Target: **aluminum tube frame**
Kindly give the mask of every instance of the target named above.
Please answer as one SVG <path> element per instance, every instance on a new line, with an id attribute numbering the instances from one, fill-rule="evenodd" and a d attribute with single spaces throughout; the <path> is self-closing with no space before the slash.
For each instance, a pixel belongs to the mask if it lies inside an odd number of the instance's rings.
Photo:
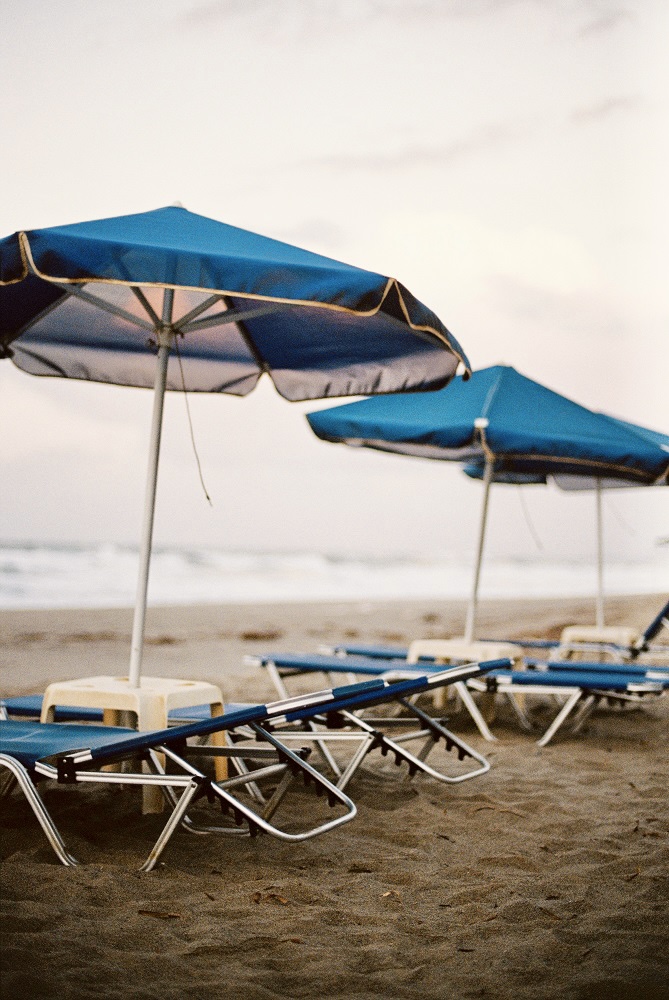
<path id="1" fill-rule="evenodd" d="M 0 754 L 0 766 L 6 768 L 20 788 L 38 821 L 48 841 L 62 864 L 68 867 L 76 867 L 79 863 L 68 851 L 64 842 L 41 799 L 27 771 L 19 761 L 8 755 Z"/>
<path id="2" fill-rule="evenodd" d="M 599 629 L 605 625 L 604 604 L 603 559 L 603 522 L 602 499 L 602 487 L 601 478 L 596 478 L 596 525 L 597 547 L 597 586 L 596 609 L 596 625 Z"/>
<path id="3" fill-rule="evenodd" d="M 158 354 L 154 390 L 154 396 L 142 532 L 141 536 L 139 569 L 132 635 L 129 674 L 129 682 L 132 687 L 139 688 L 143 653 L 149 572 L 150 567 L 158 469 L 164 404 L 169 356 L 175 335 L 171 327 L 174 289 L 165 289 L 163 298 L 162 327 L 158 335 Z"/>
<path id="4" fill-rule="evenodd" d="M 478 602 L 478 596 L 480 576 L 486 533 L 490 487 L 493 475 L 494 461 L 490 455 L 486 454 L 484 478 L 484 492 L 482 504 L 476 561 L 473 579 L 470 601 L 468 606 L 464 634 L 464 642 L 472 642 L 474 635 Z"/>

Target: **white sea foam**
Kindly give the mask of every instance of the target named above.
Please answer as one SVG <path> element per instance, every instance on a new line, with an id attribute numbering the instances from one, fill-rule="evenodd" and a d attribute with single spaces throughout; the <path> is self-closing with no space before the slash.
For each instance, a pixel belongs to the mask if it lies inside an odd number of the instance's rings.
<path id="1" fill-rule="evenodd" d="M 230 552 L 195 548 L 158 548 L 153 553 L 149 591 L 150 604 L 239 603 L 326 600 L 441 598 L 468 599 L 471 583 L 472 565 L 442 556 L 432 559 L 335 557 L 317 553 Z M 134 605 L 138 559 L 136 548 L 114 545 L 69 546 L 0 544 L 0 608 L 97 607 Z M 596 579 L 593 564 L 546 562 L 538 558 L 532 561 L 486 561 L 482 572 L 481 597 L 500 598 L 567 596 L 589 596 L 595 593 Z M 610 563 L 605 570 L 605 589 L 608 594 L 655 593 L 669 590 L 669 553 L 660 551 L 652 561 L 644 563 Z"/>

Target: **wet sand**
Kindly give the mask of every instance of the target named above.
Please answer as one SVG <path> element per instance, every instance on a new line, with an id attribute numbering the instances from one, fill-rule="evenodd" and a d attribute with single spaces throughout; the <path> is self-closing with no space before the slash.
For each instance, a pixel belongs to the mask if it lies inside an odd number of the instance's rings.
<path id="1" fill-rule="evenodd" d="M 69 870 L 59 865 L 18 793 L 3 801 L 0 844 L 2 919 L 2 997 L 161 998 L 419 998 L 666 998 L 669 992 L 669 699 L 663 698 L 638 711 L 597 710 L 579 736 L 564 735 L 542 750 L 502 706 L 495 724 L 498 743 L 485 744 L 467 718 L 454 714 L 448 725 L 489 758 L 493 769 L 483 777 L 449 788 L 421 778 L 410 782 L 372 756 L 349 789 L 359 808 L 357 820 L 328 835 L 296 847 L 273 840 L 175 835 L 156 872 L 137 873 L 161 821 L 140 813 L 137 796 L 98 789 L 49 788 L 44 797 L 81 867 Z M 420 602 L 166 608 L 149 611 L 145 672 L 218 682 L 228 700 L 257 701 L 274 697 L 266 676 L 242 665 L 243 654 L 277 649 L 301 651 L 343 639 L 403 643 L 413 638 L 458 634 L 465 614 L 461 603 Z M 9 611 L 0 614 L 0 690 L 6 695 L 41 691 L 50 680 L 127 671 L 130 611 Z M 481 608 L 480 635 L 556 637 L 563 624 L 593 621 L 592 601 L 486 602 Z M 606 619 L 612 624 L 645 625 L 660 605 L 661 597 L 609 598 Z"/>

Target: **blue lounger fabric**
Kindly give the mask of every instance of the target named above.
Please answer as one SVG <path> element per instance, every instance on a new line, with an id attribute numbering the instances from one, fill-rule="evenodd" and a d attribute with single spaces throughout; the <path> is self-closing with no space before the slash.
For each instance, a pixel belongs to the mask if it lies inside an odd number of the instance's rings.
<path id="1" fill-rule="evenodd" d="M 656 681 L 647 681 L 642 677 L 635 675 L 602 672 L 531 670 L 524 671 L 498 670 L 489 675 L 493 684 L 495 679 L 512 682 L 514 684 L 532 686 L 537 685 L 551 687 L 580 688 L 584 690 L 602 690 L 618 692 L 629 691 L 630 687 L 641 685 L 648 690 L 660 690 L 669 684 L 669 679 L 663 683 Z"/>
<path id="2" fill-rule="evenodd" d="M 43 699 L 43 695 L 23 695 L 2 699 L 0 704 L 5 707 L 10 717 L 23 718 L 40 718 Z M 86 707 L 64 706 L 57 706 L 55 712 L 55 722 L 102 722 L 103 714 L 101 709 Z M 185 708 L 173 709 L 169 712 L 169 720 L 199 720 L 211 718 L 211 713 L 209 704 L 204 704 Z M 233 711 L 250 706 L 244 703 L 226 703 L 225 707 L 226 711 Z"/>
<path id="3" fill-rule="evenodd" d="M 32 769 L 37 761 L 61 754 L 69 753 L 79 749 L 109 745 L 111 739 L 121 739 L 125 736 L 136 736 L 135 730 L 104 726 L 83 726 L 79 724 L 55 723 L 36 724 L 32 722 L 9 720 L 0 722 L 0 753 L 5 753 L 20 761 L 28 770 Z"/>
<path id="4" fill-rule="evenodd" d="M 669 680 L 669 667 L 657 667 L 650 665 L 639 665 L 635 663 L 619 662 L 591 662 L 567 660 L 563 661 L 549 661 L 545 663 L 541 661 L 528 661 L 528 667 L 567 673 L 620 674 L 630 677 L 656 679 L 660 680 L 665 679 Z"/>
<path id="5" fill-rule="evenodd" d="M 64 755 L 81 750 L 89 751 L 86 759 L 100 762 L 161 746 L 178 745 L 185 740 L 254 723 L 259 724 L 281 719 L 296 721 L 331 711 L 352 710 L 415 694 L 437 685 L 509 665 L 509 661 L 499 660 L 483 664 L 450 669 L 391 684 L 381 679 L 367 681 L 265 705 L 257 705 L 226 712 L 223 716 L 210 718 L 189 724 L 146 733 L 119 728 L 62 724 L 41 724 L 0 721 L 0 751 L 16 756 L 27 767 L 34 766 L 36 761 L 55 755 Z M 19 740 L 17 727 L 23 726 L 23 740 Z"/>

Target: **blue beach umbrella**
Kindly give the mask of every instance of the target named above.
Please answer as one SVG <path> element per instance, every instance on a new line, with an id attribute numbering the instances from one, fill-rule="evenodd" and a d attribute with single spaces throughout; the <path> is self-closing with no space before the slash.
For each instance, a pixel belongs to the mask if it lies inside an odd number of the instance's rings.
<path id="1" fill-rule="evenodd" d="M 475 371 L 468 381 L 456 377 L 446 390 L 420 395 L 367 399 L 306 415 L 312 429 L 321 439 L 407 455 L 462 463 L 469 474 L 485 482 L 475 571 L 465 630 L 466 640 L 473 638 L 490 487 L 491 482 L 545 483 L 550 476 L 562 488 L 596 489 L 598 500 L 599 583 L 598 624 L 603 623 L 601 560 L 601 490 L 605 487 L 667 485 L 669 478 L 669 436 L 588 409 L 503 365 Z"/>
<path id="2" fill-rule="evenodd" d="M 0 354 L 30 374 L 154 388 L 152 431 L 130 669 L 130 683 L 139 684 L 164 393 L 166 389 L 247 395 L 265 373 L 282 396 L 291 401 L 350 395 L 432 390 L 448 384 L 460 362 L 469 370 L 464 352 L 439 319 L 395 279 L 370 272 L 172 206 L 145 213 L 17 233 L 0 241 Z"/>

